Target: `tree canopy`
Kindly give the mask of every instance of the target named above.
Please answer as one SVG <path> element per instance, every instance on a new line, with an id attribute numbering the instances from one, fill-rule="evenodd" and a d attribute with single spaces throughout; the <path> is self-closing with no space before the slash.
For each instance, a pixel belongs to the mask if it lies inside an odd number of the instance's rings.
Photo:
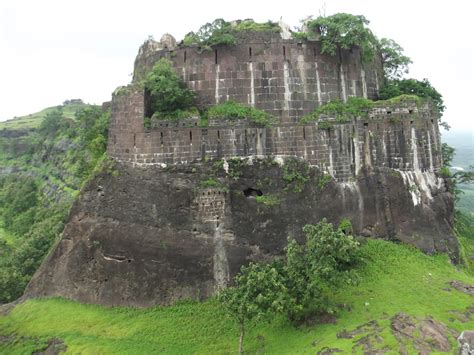
<path id="1" fill-rule="evenodd" d="M 392 39 L 383 38 L 378 41 L 378 52 L 381 59 L 385 77 L 387 79 L 399 79 L 405 74 L 409 73 L 408 65 L 412 63 L 412 60 L 407 56 L 403 54 L 404 51 L 402 47 Z"/>
<path id="2" fill-rule="evenodd" d="M 321 42 L 321 53 L 335 56 L 340 49 L 350 49 L 354 46 L 360 47 L 363 53 L 363 57 L 368 60 L 374 56 L 377 45 L 376 39 L 372 32 L 367 26 L 369 22 L 363 15 L 355 15 L 344 13 L 338 13 L 331 16 L 320 16 L 313 20 L 307 20 L 306 25 L 309 32 L 319 38 Z"/>

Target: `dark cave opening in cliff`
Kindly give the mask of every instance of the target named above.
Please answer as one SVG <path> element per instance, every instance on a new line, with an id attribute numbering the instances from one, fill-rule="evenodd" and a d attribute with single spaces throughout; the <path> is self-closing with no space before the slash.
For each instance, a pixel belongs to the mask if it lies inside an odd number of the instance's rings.
<path id="1" fill-rule="evenodd" d="M 262 196 L 263 194 L 264 193 L 260 190 L 258 189 L 248 188 L 242 191 L 244 192 L 245 197 L 250 198 L 248 197 Z"/>

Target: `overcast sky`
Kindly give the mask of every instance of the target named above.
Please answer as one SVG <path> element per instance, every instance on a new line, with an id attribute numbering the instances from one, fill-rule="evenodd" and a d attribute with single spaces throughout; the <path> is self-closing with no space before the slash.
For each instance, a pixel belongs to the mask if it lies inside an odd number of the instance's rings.
<path id="1" fill-rule="evenodd" d="M 335 1 L 297 1 L 287 2 L 249 0 L 231 1 L 146 1 L 142 0 L 116 1 L 83 0 L 79 1 L 53 0 L 0 0 L 0 121 L 35 112 L 46 107 L 61 104 L 65 99 L 80 98 L 89 103 L 100 103 L 110 100 L 112 92 L 116 87 L 130 82 L 134 59 L 142 42 L 151 34 L 158 40 L 164 32 L 169 32 L 179 40 L 189 31 L 196 30 L 203 24 L 220 17 L 227 20 L 251 18 L 257 21 L 278 20 L 281 16 L 288 25 L 296 26 L 302 18 L 312 14 L 317 15 L 325 7 L 326 16 L 340 11 L 364 15 L 371 21 L 370 27 L 378 37 L 392 38 L 400 44 L 413 61 L 409 76 L 419 79 L 427 77 L 443 96 L 447 107 L 445 118 L 454 130 L 474 130 L 473 104 L 474 52 L 473 26 L 471 2 L 466 0 L 436 1 L 365 1 L 361 0 Z"/>

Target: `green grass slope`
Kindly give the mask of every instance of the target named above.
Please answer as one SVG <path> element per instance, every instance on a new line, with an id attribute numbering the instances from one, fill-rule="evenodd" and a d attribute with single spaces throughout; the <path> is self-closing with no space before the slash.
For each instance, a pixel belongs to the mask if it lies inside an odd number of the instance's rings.
<path id="1" fill-rule="evenodd" d="M 46 115 L 58 109 L 62 110 L 64 118 L 69 119 L 74 119 L 76 112 L 90 105 L 77 103 L 79 104 L 71 104 L 55 106 L 47 108 L 35 113 L 23 116 L 13 118 L 13 119 L 1 122 L 0 123 L 0 130 L 5 129 L 15 130 L 22 129 L 29 129 L 38 128 Z"/>
<path id="2" fill-rule="evenodd" d="M 448 332 L 451 345 L 451 354 L 455 349 L 455 337 L 461 330 L 474 328 L 474 321 L 470 315 L 461 316 L 473 303 L 473 298 L 450 287 L 449 281 L 458 280 L 468 284 L 474 284 L 474 277 L 454 267 L 445 255 L 428 256 L 410 247 L 380 240 L 369 240 L 362 248 L 365 263 L 359 271 L 363 279 L 359 285 L 340 289 L 335 297 L 337 302 L 344 305 L 336 316 L 336 323 L 316 324 L 294 327 L 282 318 L 277 318 L 268 323 L 259 323 L 250 328 L 245 346 L 248 353 L 316 353 L 326 347 L 339 349 L 345 352 L 363 353 L 362 345 L 358 345 L 363 337 L 375 333 L 378 340 L 373 347 L 395 353 L 400 352 L 400 345 L 391 330 L 391 318 L 399 312 L 422 318 L 430 317 L 445 324 L 452 331 Z M 0 317 L 0 353 L 22 354 L 44 349 L 52 338 L 58 338 L 66 344 L 68 353 L 102 354 L 115 353 L 141 354 L 146 353 L 233 353 L 237 352 L 238 330 L 234 323 L 224 315 L 214 300 L 203 303 L 187 302 L 168 307 L 157 307 L 148 309 L 118 308 L 108 308 L 92 305 L 85 305 L 62 299 L 39 299 L 28 301 L 15 307 L 9 315 Z M 376 321 L 376 328 L 367 326 L 351 338 L 338 338 L 337 334 L 345 330 L 350 331 L 371 321 Z M 404 346 L 410 354 L 415 351 L 411 343 Z"/>

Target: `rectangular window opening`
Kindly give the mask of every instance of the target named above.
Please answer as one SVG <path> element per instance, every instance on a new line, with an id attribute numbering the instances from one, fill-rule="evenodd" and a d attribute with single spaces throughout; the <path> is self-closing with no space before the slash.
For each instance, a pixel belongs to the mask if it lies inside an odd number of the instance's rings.
<path id="1" fill-rule="evenodd" d="M 184 56 L 183 60 L 184 58 L 184 63 L 186 63 L 187 57 L 187 53 L 188 52 L 184 51 Z"/>
<path id="2" fill-rule="evenodd" d="M 218 57 L 217 48 L 215 51 L 215 63 L 217 66 L 218 62 Z"/>

